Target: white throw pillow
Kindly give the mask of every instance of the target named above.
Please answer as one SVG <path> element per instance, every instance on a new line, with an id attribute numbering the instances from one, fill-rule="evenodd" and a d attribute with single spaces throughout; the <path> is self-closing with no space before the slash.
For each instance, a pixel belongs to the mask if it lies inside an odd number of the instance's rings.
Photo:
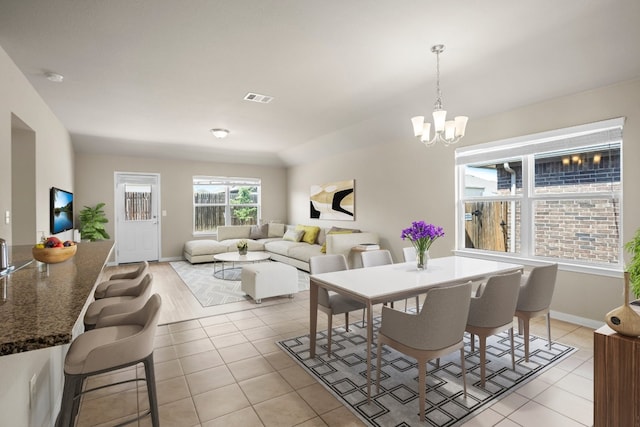
<path id="1" fill-rule="evenodd" d="M 296 242 L 300 242 L 301 241 L 304 234 L 304 230 L 298 231 L 293 230 L 289 230 L 283 235 L 283 240 L 288 241 Z"/>

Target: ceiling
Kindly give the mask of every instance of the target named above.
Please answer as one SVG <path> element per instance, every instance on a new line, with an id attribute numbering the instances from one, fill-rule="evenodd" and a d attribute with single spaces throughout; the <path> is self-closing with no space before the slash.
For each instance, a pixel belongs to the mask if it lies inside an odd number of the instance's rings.
<path id="1" fill-rule="evenodd" d="M 0 0 L 0 44 L 72 135 L 76 151 L 190 158 L 194 159 L 282 165 L 300 163 L 324 147 L 341 150 L 392 141 L 414 141 L 409 118 L 414 115 L 430 115 L 435 99 L 435 57 L 429 49 L 440 42 L 447 46 L 441 57 L 441 82 L 444 105 L 451 115 L 469 115 L 468 133 L 477 118 L 559 96 L 640 77 L 640 55 L 636 45 L 640 37 L 640 2 L 636 0 L 538 0 L 534 1 L 384 0 Z M 242 100 L 249 91 L 275 97 L 270 104 L 260 104 Z M 217 141 L 208 130 L 225 127 L 232 132 L 227 139 Z M 44 77 L 48 71 L 63 74 L 64 83 L 52 83 Z"/>

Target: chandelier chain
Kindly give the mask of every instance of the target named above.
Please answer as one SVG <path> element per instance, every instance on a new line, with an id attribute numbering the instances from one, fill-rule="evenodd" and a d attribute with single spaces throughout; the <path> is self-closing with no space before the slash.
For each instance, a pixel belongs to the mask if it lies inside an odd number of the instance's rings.
<path id="1" fill-rule="evenodd" d="M 436 101 L 434 106 L 435 110 L 442 110 L 442 105 L 440 83 L 440 76 L 439 57 L 440 51 L 436 49 L 436 56 L 437 60 L 436 64 L 437 78 L 436 84 L 437 90 L 437 94 Z"/>

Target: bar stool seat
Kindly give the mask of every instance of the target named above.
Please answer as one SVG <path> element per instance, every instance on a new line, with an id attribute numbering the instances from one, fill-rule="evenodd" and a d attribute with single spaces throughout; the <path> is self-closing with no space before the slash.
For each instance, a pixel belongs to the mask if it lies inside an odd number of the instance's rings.
<path id="1" fill-rule="evenodd" d="M 72 342 L 65 358 L 64 369 L 65 378 L 61 409 L 55 427 L 73 427 L 79 409 L 81 396 L 96 390 L 122 383 L 110 384 L 82 391 L 83 383 L 86 378 L 96 375 L 143 363 L 146 377 L 122 381 L 145 381 L 149 400 L 149 410 L 135 418 L 136 420 L 150 414 L 153 427 L 159 426 L 158 406 L 153 358 L 154 342 L 161 305 L 161 297 L 154 293 L 142 308 L 134 312 L 100 317 L 96 325 L 96 329 L 83 333 Z"/>
<path id="2" fill-rule="evenodd" d="M 121 296 L 105 298 L 96 300 L 90 304 L 85 313 L 84 320 L 85 330 L 90 330 L 94 328 L 99 317 L 136 311 L 142 307 L 148 299 L 151 293 L 152 283 L 152 275 L 148 272 L 137 286 L 127 289 Z"/>
<path id="3" fill-rule="evenodd" d="M 96 300 L 108 297 L 119 296 L 126 292 L 129 288 L 138 286 L 146 274 L 149 273 L 149 265 L 147 261 L 144 261 L 133 271 L 125 273 L 119 273 L 111 275 L 109 279 L 99 284 L 94 293 L 94 297 Z"/>

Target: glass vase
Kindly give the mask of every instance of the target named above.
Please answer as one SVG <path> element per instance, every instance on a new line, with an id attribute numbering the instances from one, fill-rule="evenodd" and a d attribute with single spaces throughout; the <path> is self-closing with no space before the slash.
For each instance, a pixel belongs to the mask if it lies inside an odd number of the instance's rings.
<path id="1" fill-rule="evenodd" d="M 239 255 L 246 255 L 247 253 L 247 248 L 243 248 L 245 249 L 238 249 Z"/>
<path id="2" fill-rule="evenodd" d="M 416 257 L 417 267 L 418 270 L 426 270 L 428 262 L 428 251 L 419 251 L 419 249 L 416 253 Z"/>

